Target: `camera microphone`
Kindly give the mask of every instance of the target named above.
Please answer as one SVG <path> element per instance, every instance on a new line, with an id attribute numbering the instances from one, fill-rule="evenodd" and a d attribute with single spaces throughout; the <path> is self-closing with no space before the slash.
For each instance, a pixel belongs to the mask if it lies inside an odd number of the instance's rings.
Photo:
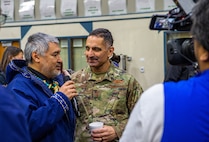
<path id="1" fill-rule="evenodd" d="M 72 105 L 75 113 L 77 117 L 80 117 L 81 116 L 80 113 L 78 106 L 78 105 L 77 101 L 75 97 L 74 96 L 71 100 Z M 70 76 L 64 76 L 63 78 L 64 82 L 69 81 L 67 80 L 71 80 Z"/>

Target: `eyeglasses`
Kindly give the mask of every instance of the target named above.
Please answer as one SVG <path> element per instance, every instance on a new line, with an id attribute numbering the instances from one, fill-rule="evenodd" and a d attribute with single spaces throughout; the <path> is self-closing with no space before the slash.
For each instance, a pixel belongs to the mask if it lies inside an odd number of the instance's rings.
<path id="1" fill-rule="evenodd" d="M 0 14 L 0 25 L 1 25 L 5 24 L 7 17 L 8 16 L 4 14 Z"/>

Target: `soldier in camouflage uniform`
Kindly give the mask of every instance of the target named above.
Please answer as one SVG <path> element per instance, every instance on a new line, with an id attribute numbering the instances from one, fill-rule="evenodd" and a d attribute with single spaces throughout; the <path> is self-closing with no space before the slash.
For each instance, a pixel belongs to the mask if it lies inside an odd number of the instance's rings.
<path id="1" fill-rule="evenodd" d="M 89 66 L 75 73 L 71 76 L 73 81 L 76 83 L 78 94 L 77 99 L 79 108 L 81 115 L 80 117 L 77 117 L 76 136 L 76 142 L 83 142 L 102 141 L 104 142 L 108 141 L 113 142 L 118 141 L 121 136 L 130 114 L 130 113 L 143 90 L 139 84 L 133 76 L 118 68 L 109 60 L 114 51 L 113 43 L 113 39 L 111 33 L 106 29 L 99 28 L 93 31 L 88 37 L 86 43 L 86 49 L 85 53 Z M 89 131 L 88 124 L 95 121 L 100 121 L 104 123 L 104 127 L 100 129 L 94 130 L 91 134 Z"/>

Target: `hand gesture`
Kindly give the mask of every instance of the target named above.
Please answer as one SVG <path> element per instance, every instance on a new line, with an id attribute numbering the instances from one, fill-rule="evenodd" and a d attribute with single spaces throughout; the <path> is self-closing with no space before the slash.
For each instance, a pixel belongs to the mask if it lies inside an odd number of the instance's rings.
<path id="1" fill-rule="evenodd" d="M 59 89 L 59 91 L 66 95 L 70 100 L 75 96 L 77 96 L 77 92 L 75 88 L 74 82 L 70 80 L 68 81 L 66 81 Z"/>

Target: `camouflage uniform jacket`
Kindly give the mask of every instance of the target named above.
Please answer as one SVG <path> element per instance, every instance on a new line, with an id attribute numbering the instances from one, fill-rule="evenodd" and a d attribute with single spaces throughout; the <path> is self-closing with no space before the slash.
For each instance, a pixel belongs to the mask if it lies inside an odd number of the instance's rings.
<path id="1" fill-rule="evenodd" d="M 92 72 L 89 66 L 81 70 L 76 72 L 71 76 L 73 81 L 76 83 L 77 89 L 79 96 L 76 97 L 78 102 L 80 113 L 81 111 L 81 116 L 77 117 L 76 136 L 76 142 L 88 142 L 92 141 L 90 135 L 88 128 L 88 123 L 95 121 L 100 121 L 104 122 L 104 125 L 108 125 L 113 127 L 116 132 L 118 137 L 116 141 L 121 137 L 123 131 L 129 117 L 130 113 L 139 97 L 143 91 L 141 87 L 134 77 L 130 75 L 111 64 L 110 68 L 106 73 L 100 74 L 96 74 Z"/>

